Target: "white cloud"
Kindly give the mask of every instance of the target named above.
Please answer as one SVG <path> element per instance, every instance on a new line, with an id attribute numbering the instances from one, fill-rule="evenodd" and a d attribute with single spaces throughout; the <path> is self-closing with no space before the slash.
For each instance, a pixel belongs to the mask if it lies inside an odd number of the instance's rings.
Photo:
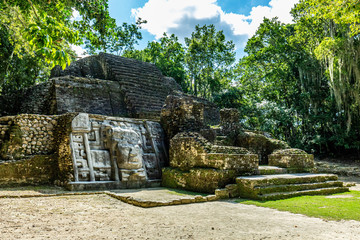
<path id="1" fill-rule="evenodd" d="M 253 35 L 265 16 L 268 18 L 278 17 L 281 22 L 289 24 L 292 20 L 290 13 L 291 8 L 300 0 L 271 0 L 268 6 L 261 6 L 253 7 L 248 16 L 234 13 L 225 13 L 217 4 L 217 0 L 149 0 L 142 8 L 132 9 L 132 13 L 135 18 L 141 17 L 142 19 L 147 20 L 147 24 L 142 27 L 152 34 L 158 39 L 166 32 L 171 34 L 173 33 L 181 38 L 190 36 L 193 31 L 196 24 L 214 24 L 218 30 L 223 30 L 227 38 L 233 40 L 236 45 L 241 48 L 245 45 L 247 39 Z"/>
<path id="2" fill-rule="evenodd" d="M 84 49 L 80 46 L 74 45 L 70 45 L 71 49 L 74 51 L 75 51 L 76 54 L 78 58 L 82 58 L 90 56 L 91 55 L 86 54 L 86 50 Z"/>
<path id="3" fill-rule="evenodd" d="M 77 10 L 73 9 L 71 18 L 69 19 L 72 21 L 78 21 L 82 19 L 82 18 L 80 14 Z"/>
<path id="4" fill-rule="evenodd" d="M 143 19 L 147 20 L 147 24 L 142 27 L 147 30 L 157 38 L 160 38 L 164 32 L 168 32 L 169 29 L 174 28 L 179 28 L 183 27 L 180 25 L 181 19 L 186 18 L 197 20 L 209 18 L 218 15 L 221 10 L 221 8 L 216 5 L 216 0 L 149 0 L 142 8 L 132 9 L 132 13 L 136 18 L 140 17 Z"/>

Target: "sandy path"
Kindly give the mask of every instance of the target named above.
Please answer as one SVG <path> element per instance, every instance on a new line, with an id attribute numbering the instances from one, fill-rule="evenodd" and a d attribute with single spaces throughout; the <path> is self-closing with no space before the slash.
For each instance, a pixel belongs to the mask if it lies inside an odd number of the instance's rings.
<path id="1" fill-rule="evenodd" d="M 139 239 L 360 239 L 360 222 L 350 221 L 333 222 L 275 210 L 247 205 L 237 204 L 230 201 L 202 203 L 145 209 L 126 204 L 120 201 L 105 195 L 92 195 L 88 196 L 70 196 L 62 197 L 14 199 L 0 199 L 0 239 Z"/>

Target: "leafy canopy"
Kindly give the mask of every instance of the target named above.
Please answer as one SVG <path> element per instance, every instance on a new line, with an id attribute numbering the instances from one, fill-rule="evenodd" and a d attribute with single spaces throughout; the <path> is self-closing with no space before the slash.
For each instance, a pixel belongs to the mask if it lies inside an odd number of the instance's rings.
<path id="1" fill-rule="evenodd" d="M 103 44 L 105 37 L 111 34 L 111 30 L 116 26 L 115 21 L 109 16 L 107 0 L 81 0 L 83 1 L 69 0 L 64 1 L 56 0 L 45 1 L 39 0 L 3 0 L 0 4 L 0 24 L 8 33 L 10 43 L 14 46 L 13 50 L 14 54 L 20 56 L 25 53 L 35 56 L 41 56 L 45 62 L 53 66 L 58 64 L 64 68 L 70 61 L 70 55 L 64 49 L 68 48 L 71 44 L 79 45 L 83 43 L 83 39 L 87 39 L 94 46 L 100 46 Z M 74 11 L 78 11 L 81 17 L 81 20 L 72 19 L 72 15 Z"/>
<path id="2" fill-rule="evenodd" d="M 235 62 L 235 46 L 233 42 L 226 40 L 223 31 L 216 31 L 215 26 L 213 25 L 205 25 L 201 27 L 197 25 L 194 32 L 192 33 L 190 38 L 185 38 L 185 42 L 187 49 L 185 60 L 190 82 L 190 91 L 195 95 L 211 99 L 214 93 L 220 92 L 230 81 L 229 77 L 230 75 L 229 67 Z"/>

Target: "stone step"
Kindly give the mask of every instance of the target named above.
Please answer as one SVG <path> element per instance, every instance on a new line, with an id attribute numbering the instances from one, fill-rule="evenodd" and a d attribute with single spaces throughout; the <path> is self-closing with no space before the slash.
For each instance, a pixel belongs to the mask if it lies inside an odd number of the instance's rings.
<path id="1" fill-rule="evenodd" d="M 119 80 L 118 82 L 122 85 L 127 87 L 131 87 L 143 89 L 154 89 L 159 90 L 168 91 L 168 88 L 163 85 L 163 81 L 157 80 L 152 80 L 146 79 L 148 80 L 143 79 L 131 78 L 127 78 L 126 81 L 123 81 Z"/>
<path id="2" fill-rule="evenodd" d="M 216 145 L 212 145 L 212 146 L 209 152 L 212 153 L 217 153 L 234 154 L 250 154 L 250 153 L 247 149 L 240 147 L 228 146 Z"/>
<path id="3" fill-rule="evenodd" d="M 225 146 L 229 144 L 227 144 L 228 138 L 225 136 L 216 136 L 216 138 L 214 142 L 215 145 Z"/>
<path id="4" fill-rule="evenodd" d="M 163 105 L 162 104 L 147 102 L 149 103 L 143 102 L 143 103 L 135 101 L 131 101 L 132 110 L 133 109 L 137 111 L 146 111 L 150 112 L 155 111 L 161 111 Z"/>
<path id="5" fill-rule="evenodd" d="M 254 190 L 260 195 L 273 193 L 280 192 L 286 192 L 299 191 L 306 190 L 323 188 L 336 187 L 343 187 L 343 182 L 339 181 L 326 181 L 326 182 L 306 183 L 298 184 L 278 185 L 274 185 L 258 187 L 254 187 Z"/>
<path id="6" fill-rule="evenodd" d="M 140 103 L 135 101 L 131 101 L 132 110 L 133 108 L 135 111 L 148 112 L 158 111 L 159 113 L 161 110 L 163 105 L 161 104 L 153 104 L 149 102 L 150 103 Z"/>
<path id="7" fill-rule="evenodd" d="M 162 101 L 158 100 L 154 99 L 156 100 L 150 98 L 142 100 L 136 99 L 136 98 L 132 96 L 128 96 L 127 95 L 126 100 L 132 107 L 143 107 L 147 108 L 160 109 L 162 108 L 164 104 Z"/>
<path id="8" fill-rule="evenodd" d="M 126 96 L 135 99 L 142 99 L 140 100 L 148 99 L 158 101 L 165 102 L 165 101 L 167 94 L 163 93 L 164 94 L 159 93 L 157 96 L 156 94 L 143 91 L 142 91 L 139 89 L 133 90 L 129 89 L 125 91 Z"/>
<path id="9" fill-rule="evenodd" d="M 155 121 L 159 121 L 160 119 L 160 112 L 141 112 L 140 114 L 139 112 L 137 118 L 146 119 L 150 119 L 154 121 L 155 119 Z"/>
<path id="10" fill-rule="evenodd" d="M 237 183 L 244 183 L 253 187 L 257 186 L 280 185 L 286 184 L 307 183 L 317 182 L 334 181 L 338 180 L 337 175 L 331 174 L 322 174 L 300 173 L 295 173 L 293 174 L 285 174 L 263 175 L 257 175 L 241 177 L 237 177 L 236 180 Z"/>
<path id="11" fill-rule="evenodd" d="M 121 89 L 122 90 L 129 96 L 129 95 L 139 97 L 137 98 L 144 97 L 149 97 L 157 99 L 162 99 L 164 102 L 169 93 L 166 91 L 160 92 L 162 91 L 156 92 L 155 88 L 152 92 L 150 89 L 148 89 L 144 90 L 140 88 L 128 88 L 123 86 Z"/>
<path id="12" fill-rule="evenodd" d="M 320 174 L 298 173 L 296 174 L 285 174 L 263 175 L 258 175 L 242 177 L 237 177 L 236 181 L 238 188 L 237 190 L 239 197 L 262 200 L 272 200 L 296 196 L 305 195 L 327 194 L 348 191 L 348 188 L 344 187 L 342 181 L 337 181 L 338 177 L 333 174 Z"/>
<path id="13" fill-rule="evenodd" d="M 139 70 L 134 72 L 143 72 L 148 73 L 159 74 L 161 73 L 159 69 L 155 68 L 153 64 L 141 62 L 141 64 L 140 65 L 138 61 L 134 61 L 134 64 L 128 63 L 127 62 L 129 62 L 128 58 L 126 62 L 124 61 L 122 60 L 112 59 L 109 61 L 106 62 L 112 66 L 113 66 L 113 69 L 116 69 L 121 71 L 121 69 L 126 69 L 130 68 L 134 70 Z"/>
<path id="14" fill-rule="evenodd" d="M 122 71 L 117 71 L 116 69 L 112 71 L 117 80 L 121 81 L 129 79 L 132 79 L 140 81 L 151 82 L 162 82 L 163 80 L 162 76 L 157 74 L 151 74 L 135 71 L 132 73 L 128 72 Z"/>
<path id="15" fill-rule="evenodd" d="M 307 190 L 298 191 L 286 192 L 280 192 L 268 194 L 260 195 L 259 194 L 257 199 L 262 201 L 269 200 L 276 200 L 283 199 L 300 196 L 307 195 L 328 195 L 332 194 L 346 192 L 350 190 L 346 187 L 331 187 L 329 188 L 322 188 Z"/>
<path id="16" fill-rule="evenodd" d="M 287 169 L 286 168 L 282 168 L 273 166 L 268 166 L 261 165 L 258 169 L 257 174 L 262 175 L 266 175 L 281 174 L 285 174 L 287 173 Z"/>
<path id="17" fill-rule="evenodd" d="M 149 96 L 141 96 L 141 95 L 136 98 L 136 95 L 132 94 L 130 94 L 126 93 L 126 98 L 130 101 L 135 104 L 146 105 L 152 106 L 153 105 L 162 107 L 164 105 L 165 101 L 165 99 L 157 98 Z"/>
<path id="18" fill-rule="evenodd" d="M 153 77 L 157 77 L 161 76 L 161 72 L 156 71 L 153 67 L 145 68 L 142 66 L 137 66 L 125 65 L 120 63 L 119 65 L 113 64 L 111 64 L 111 68 L 114 73 L 122 73 L 120 74 L 126 73 L 126 75 L 131 76 L 136 76 L 143 75 Z M 129 68 L 133 70 L 134 71 L 129 71 Z"/>

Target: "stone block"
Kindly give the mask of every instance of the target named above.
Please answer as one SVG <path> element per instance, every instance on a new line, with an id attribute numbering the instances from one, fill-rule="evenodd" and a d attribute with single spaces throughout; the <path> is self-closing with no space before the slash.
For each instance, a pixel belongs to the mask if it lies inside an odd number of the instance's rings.
<path id="1" fill-rule="evenodd" d="M 223 188 L 221 189 L 216 189 L 215 192 L 216 197 L 220 199 L 228 199 L 230 197 L 229 192 L 227 189 Z"/>
<path id="2" fill-rule="evenodd" d="M 293 170 L 303 171 L 308 170 L 314 168 L 314 157 L 312 154 L 308 154 L 304 151 L 299 149 L 286 149 L 282 150 L 278 150 L 274 152 L 268 157 L 270 166 L 274 166 L 292 169 Z"/>
<path id="3" fill-rule="evenodd" d="M 236 170 L 221 170 L 201 168 L 194 168 L 188 171 L 182 171 L 178 169 L 174 168 L 162 168 L 162 186 L 172 188 L 179 188 L 184 189 L 195 192 L 214 193 L 216 188 L 222 188 L 226 185 L 234 182 L 237 175 Z"/>
<path id="4" fill-rule="evenodd" d="M 170 95 L 166 98 L 165 105 L 162 109 L 161 114 L 161 122 L 165 131 L 167 135 L 168 139 L 170 139 L 180 132 L 189 131 L 199 131 L 202 129 L 208 128 L 207 125 L 214 125 L 219 124 L 220 120 L 219 110 L 216 105 L 204 99 L 198 98 L 197 97 L 183 94 L 173 94 L 175 95 Z"/>
<path id="5" fill-rule="evenodd" d="M 170 166 L 176 168 L 183 170 L 189 170 L 195 167 L 212 168 L 226 170 L 235 170 L 239 173 L 253 173 L 258 167 L 258 157 L 256 154 L 252 154 L 247 150 L 242 148 L 218 146 L 213 145 L 199 134 L 189 132 L 191 133 L 179 133 L 171 140 L 169 154 L 170 162 Z"/>
<path id="6" fill-rule="evenodd" d="M 268 155 L 272 153 L 276 150 L 290 148 L 290 147 L 286 142 L 274 139 L 269 136 L 268 137 L 266 133 L 257 132 L 253 131 L 243 131 L 238 134 L 236 138 L 236 146 L 245 148 L 254 153 L 259 155 L 260 164 L 263 165 L 267 165 L 268 163 Z"/>

